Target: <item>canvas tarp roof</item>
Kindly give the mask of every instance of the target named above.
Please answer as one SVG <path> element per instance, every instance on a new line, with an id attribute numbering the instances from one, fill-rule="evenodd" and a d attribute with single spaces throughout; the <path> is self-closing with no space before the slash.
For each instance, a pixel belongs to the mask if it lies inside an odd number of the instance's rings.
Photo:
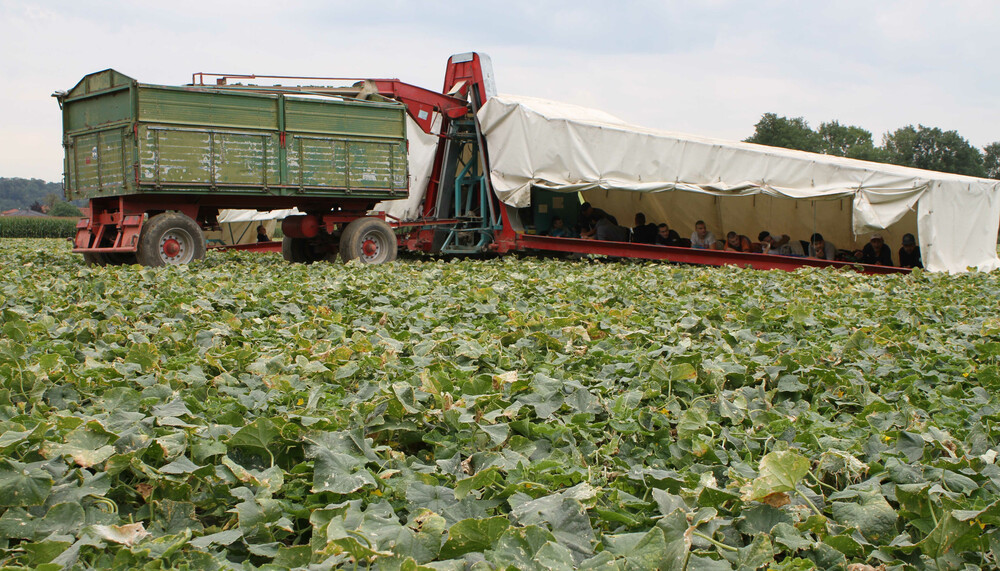
<path id="1" fill-rule="evenodd" d="M 290 209 L 284 209 L 268 211 L 264 211 L 240 209 L 229 209 L 221 210 L 218 217 L 219 224 L 229 224 L 247 222 L 273 220 L 282 220 L 289 216 L 301 214 L 295 207 Z"/>
<path id="2" fill-rule="evenodd" d="M 738 142 L 721 141 L 635 126 L 597 110 L 528 97 L 500 95 L 490 98 L 478 114 L 489 147 L 492 183 L 502 202 L 514 207 L 529 206 L 532 187 L 565 192 L 583 192 L 585 198 L 610 211 L 637 207 L 664 213 L 686 212 L 689 217 L 713 219 L 718 230 L 734 229 L 750 234 L 753 227 L 782 231 L 782 226 L 810 227 L 839 233 L 842 248 L 859 243 L 858 235 L 897 226 L 916 231 L 927 270 L 961 272 L 972 266 L 985 271 L 1000 268 L 996 252 L 997 231 L 1000 224 L 1000 181 L 963 176 Z M 759 204 L 765 205 L 772 215 L 763 218 Z M 691 221 L 671 225 L 690 229 Z M 901 230 L 887 234 L 900 238 Z"/>

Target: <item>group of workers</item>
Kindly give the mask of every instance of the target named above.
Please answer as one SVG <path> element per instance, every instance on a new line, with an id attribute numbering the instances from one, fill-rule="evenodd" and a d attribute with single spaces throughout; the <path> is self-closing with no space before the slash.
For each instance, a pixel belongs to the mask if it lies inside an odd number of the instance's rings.
<path id="1" fill-rule="evenodd" d="M 886 266 L 895 266 L 891 250 L 885 243 L 883 236 L 878 233 L 873 234 L 863 248 L 856 250 L 839 250 L 819 233 L 814 233 L 808 241 L 793 241 L 786 233 L 779 236 L 763 230 L 758 236 L 758 242 L 752 244 L 747 237 L 730 232 L 724 245 L 724 249 L 746 252 L 754 252 L 790 256 L 804 256 L 822 259 Z M 903 234 L 901 247 L 898 253 L 899 267 L 923 268 L 921 253 L 913 234 Z"/>
<path id="2" fill-rule="evenodd" d="M 725 240 L 718 240 L 701 219 L 697 221 L 690 239 L 683 238 L 665 223 L 647 223 L 644 213 L 636 213 L 635 224 L 632 228 L 621 227 L 615 217 L 585 202 L 581 207 L 578 222 L 578 234 L 565 226 L 564 221 L 558 217 L 553 217 L 548 235 L 555 237 L 578 237 L 585 239 L 639 243 L 691 248 L 721 250 L 834 260 L 889 266 L 894 266 L 892 253 L 880 234 L 874 234 L 861 250 L 839 250 L 819 233 L 814 233 L 808 241 L 793 240 L 786 234 L 779 235 L 766 231 L 760 232 L 755 243 L 749 237 L 733 231 L 728 232 Z M 898 253 L 899 267 L 923 267 L 920 250 L 913 234 L 906 233 L 902 238 L 902 245 Z"/>

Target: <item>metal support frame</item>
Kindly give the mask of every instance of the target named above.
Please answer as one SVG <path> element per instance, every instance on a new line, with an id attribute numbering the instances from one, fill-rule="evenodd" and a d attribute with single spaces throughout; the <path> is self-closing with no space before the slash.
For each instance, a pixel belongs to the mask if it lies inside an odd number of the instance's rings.
<path id="1" fill-rule="evenodd" d="M 488 177 L 485 172 L 486 163 L 483 159 L 484 139 L 480 131 L 476 119 L 451 122 L 447 141 L 452 144 L 462 144 L 470 146 L 472 154 L 454 179 L 452 193 L 451 214 L 460 222 L 447 229 L 447 235 L 437 250 L 441 253 L 450 254 L 466 254 L 490 251 L 497 232 L 503 228 L 503 222 L 499 215 L 501 207 L 493 193 Z M 476 236 L 472 244 L 460 244 L 461 239 L 470 235 Z M 450 152 L 445 155 L 453 160 L 458 156 L 458 152 Z M 448 164 L 445 168 L 452 169 L 457 168 L 457 164 Z M 474 137 L 470 130 L 471 126 L 475 132 Z"/>
<path id="2" fill-rule="evenodd" d="M 232 208 L 246 208 L 248 201 L 246 195 L 210 195 L 145 194 L 91 199 L 83 217 L 77 222 L 73 253 L 125 253 L 137 251 L 141 230 L 147 215 L 167 211 L 179 211 L 204 226 L 215 224 L 219 209 Z M 375 203 L 370 199 L 332 199 L 273 196 L 253 196 L 251 204 L 259 210 L 275 210 L 295 207 L 305 212 L 319 216 L 329 233 L 339 224 L 343 224 L 364 216 L 385 217 L 380 213 L 367 214 Z"/>
<path id="3" fill-rule="evenodd" d="M 797 257 L 715 250 L 709 250 L 645 244 L 602 241 L 571 238 L 560 238 L 522 234 L 517 236 L 517 249 L 584 254 L 591 254 L 715 266 L 734 265 L 763 270 L 777 269 L 791 271 L 801 267 L 828 267 L 853 269 L 872 274 L 910 273 L 910 268 L 891 267 Z"/>
<path id="4" fill-rule="evenodd" d="M 220 74 L 199 72 L 192 75 L 192 85 L 201 88 L 252 91 L 257 92 L 281 94 L 296 93 L 354 98 L 364 98 L 373 93 L 394 99 L 404 104 L 412 117 L 426 133 L 431 133 L 434 112 L 453 118 L 458 118 L 467 114 L 467 103 L 462 99 L 403 82 L 398 79 L 381 79 L 291 76 Z M 239 80 L 252 79 L 302 80 L 336 82 L 355 82 L 350 86 L 283 86 L 229 85 L 231 79 Z M 215 78 L 215 84 L 206 83 L 206 78 Z"/>

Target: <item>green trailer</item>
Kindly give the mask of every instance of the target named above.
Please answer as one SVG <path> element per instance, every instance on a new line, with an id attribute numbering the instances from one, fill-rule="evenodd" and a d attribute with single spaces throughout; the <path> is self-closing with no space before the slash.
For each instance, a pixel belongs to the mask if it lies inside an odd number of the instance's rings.
<path id="1" fill-rule="evenodd" d="M 205 243 L 202 229 L 216 226 L 219 209 L 232 208 L 267 210 L 296 207 L 304 214 L 284 220 L 283 254 L 291 261 L 307 262 L 339 255 L 346 259 L 380 262 L 394 259 L 397 247 L 394 232 L 382 218 L 367 215 L 376 202 L 407 197 L 406 105 L 391 101 L 361 101 L 193 86 L 177 87 L 144 84 L 111 69 L 87 75 L 69 92 L 57 94 L 63 114 L 65 161 L 64 181 L 67 198 L 90 200 L 89 214 L 78 225 L 74 250 L 95 263 L 126 263 L 136 261 L 149 265 L 184 263 L 204 255 Z"/>

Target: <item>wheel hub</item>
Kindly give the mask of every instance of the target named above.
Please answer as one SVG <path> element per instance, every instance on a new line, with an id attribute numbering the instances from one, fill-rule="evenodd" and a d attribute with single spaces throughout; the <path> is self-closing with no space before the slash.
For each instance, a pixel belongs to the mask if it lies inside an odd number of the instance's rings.
<path id="1" fill-rule="evenodd" d="M 362 245 L 362 251 L 364 256 L 368 258 L 375 257 L 379 252 L 379 244 L 374 240 L 369 238 L 364 241 Z"/>
<path id="2" fill-rule="evenodd" d="M 169 258 L 173 258 L 179 255 L 181 250 L 181 245 L 175 238 L 169 238 L 163 242 L 162 246 L 162 250 L 164 255 Z"/>

